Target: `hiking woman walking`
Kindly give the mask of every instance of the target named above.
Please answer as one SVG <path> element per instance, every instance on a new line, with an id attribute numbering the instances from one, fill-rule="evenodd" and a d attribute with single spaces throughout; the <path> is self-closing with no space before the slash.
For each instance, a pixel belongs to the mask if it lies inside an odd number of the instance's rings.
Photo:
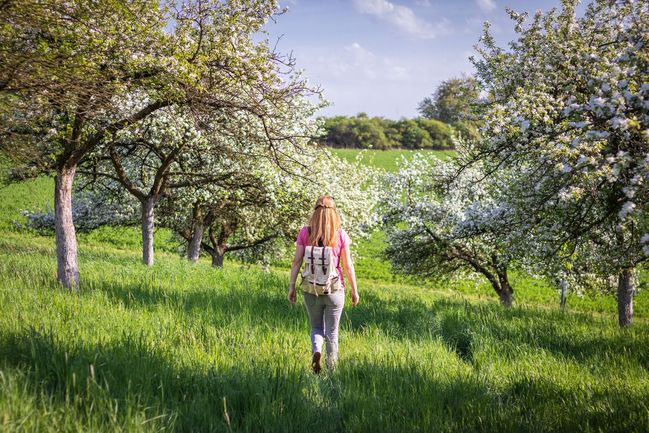
<path id="1" fill-rule="evenodd" d="M 304 300 L 311 327 L 312 367 L 315 373 L 319 373 L 321 369 L 322 345 L 326 341 L 327 350 L 327 367 L 334 368 L 337 360 L 338 352 L 338 328 L 345 301 L 345 284 L 343 278 L 343 268 L 351 289 L 351 299 L 354 306 L 358 304 L 360 299 L 357 288 L 354 269 L 349 247 L 352 241 L 341 227 L 340 220 L 333 198 L 329 196 L 320 196 L 317 201 L 307 226 L 303 227 L 297 236 L 295 256 L 292 265 L 288 297 L 289 303 L 295 303 L 297 298 L 296 281 L 303 260 L 305 265 L 303 269 L 299 286 L 303 292 Z"/>

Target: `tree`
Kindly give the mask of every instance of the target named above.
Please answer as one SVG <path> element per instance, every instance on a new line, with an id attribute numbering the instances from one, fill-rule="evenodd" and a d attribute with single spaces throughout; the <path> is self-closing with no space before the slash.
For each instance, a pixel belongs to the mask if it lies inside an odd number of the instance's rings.
<path id="1" fill-rule="evenodd" d="M 435 149 L 449 149 L 453 147 L 453 128 L 442 122 L 424 118 L 393 120 L 376 117 L 369 118 L 366 114 L 362 113 L 354 117 L 338 116 L 324 119 L 324 134 L 319 141 L 331 147 L 387 149 L 395 148 L 418 149 L 430 148 Z"/>
<path id="2" fill-rule="evenodd" d="M 257 172 L 255 176 L 247 176 L 248 183 L 239 182 L 236 187 L 223 190 L 220 198 L 215 193 L 207 203 L 195 202 L 191 214 L 191 223 L 176 231 L 183 236 L 188 243 L 188 259 L 194 262 L 198 260 L 201 248 L 211 256 L 213 267 L 222 267 L 225 254 L 254 248 L 273 241 L 286 241 L 293 236 L 296 222 L 301 220 L 305 199 L 304 195 L 297 191 L 290 192 L 286 190 L 287 180 L 270 172 L 263 173 Z"/>
<path id="3" fill-rule="evenodd" d="M 508 273 L 511 257 L 504 242 L 488 228 L 501 218 L 501 210 L 490 194 L 489 186 L 477 181 L 484 175 L 481 171 L 475 168 L 463 171 L 460 176 L 454 176 L 457 170 L 453 161 L 445 162 L 435 157 L 417 153 L 409 160 L 403 158 L 398 173 L 386 175 L 384 192 L 380 204 L 388 242 L 386 253 L 393 267 L 398 271 L 413 275 L 442 279 L 477 273 L 486 278 L 505 307 L 512 307 L 513 289 L 509 281 Z"/>
<path id="4" fill-rule="evenodd" d="M 72 288 L 78 285 L 77 249 L 71 202 L 72 183 L 78 163 L 107 135 L 140 120 L 167 103 L 156 97 L 134 110 L 108 121 L 105 113 L 114 113 L 114 95 L 118 94 L 127 86 L 137 88 L 150 86 L 158 70 L 152 61 L 158 57 L 162 35 L 157 2 L 143 0 L 137 5 L 142 13 L 136 17 L 131 10 L 115 1 L 101 1 L 91 6 L 60 1 L 39 1 L 9 2 L 0 9 L 0 43 L 3 47 L 0 62 L 0 90 L 7 115 L 3 116 L 3 148 L 7 155 L 36 169 L 55 172 L 55 211 L 56 219 L 57 275 L 62 285 Z"/>
<path id="5" fill-rule="evenodd" d="M 459 78 L 453 78 L 442 81 L 433 94 L 420 102 L 418 109 L 422 116 L 429 119 L 435 119 L 450 124 L 454 124 L 460 121 L 471 119 L 474 107 L 479 102 L 480 92 L 478 81 L 473 77 L 463 77 Z"/>
<path id="6" fill-rule="evenodd" d="M 297 232 L 308 220 L 313 204 L 318 196 L 327 193 L 333 195 L 337 201 L 344 227 L 351 236 L 364 236 L 375 226 L 376 216 L 373 210 L 377 199 L 377 185 L 374 172 L 359 161 L 351 163 L 333 156 L 327 152 L 314 150 L 301 153 L 298 160 L 279 166 L 273 161 L 256 161 L 249 166 L 254 155 L 241 154 L 239 160 L 229 162 L 237 166 L 236 174 L 229 178 L 230 185 L 212 186 L 197 191 L 185 190 L 179 200 L 173 200 L 173 208 L 167 208 L 165 214 L 176 232 L 187 242 L 188 260 L 197 261 L 201 248 L 211 256 L 213 266 L 222 267 L 225 253 L 234 252 L 257 251 L 247 256 L 259 259 L 275 250 L 282 252 L 293 245 Z"/>
<path id="7" fill-rule="evenodd" d="M 108 179 L 119 184 L 140 203 L 140 218 L 142 238 L 142 262 L 150 267 L 154 261 L 153 239 L 155 216 L 155 207 L 162 198 L 171 194 L 171 190 L 196 177 L 196 173 L 186 173 L 178 162 L 182 154 L 192 151 L 209 152 L 219 151 L 210 146 L 207 140 L 195 125 L 196 120 L 186 108 L 174 106 L 161 108 L 158 112 L 136 124 L 121 130 L 91 153 L 81 167 L 81 173 L 91 182 L 96 183 Z"/>
<path id="8" fill-rule="evenodd" d="M 298 78 L 286 79 L 293 66 L 293 60 L 272 52 L 265 41 L 255 42 L 252 37 L 277 10 L 276 2 L 241 1 L 211 2 L 196 0 L 161 3 L 157 0 L 100 0 L 89 4 L 59 0 L 27 0 L 19 2 L 9 2 L 0 9 L 0 43 L 4 48 L 0 54 L 0 89 L 2 100 L 2 147 L 5 153 L 34 172 L 54 172 L 58 279 L 65 287 L 77 288 L 79 280 L 76 237 L 71 212 L 72 183 L 78 166 L 94 149 L 120 131 L 149 117 L 159 109 L 173 105 L 187 107 L 206 113 L 244 113 L 262 119 L 269 105 L 282 104 L 285 97 L 308 92 L 305 81 Z M 272 125 L 268 121 L 269 145 L 276 137 Z"/>
<path id="9" fill-rule="evenodd" d="M 173 212 L 182 216 L 173 216 L 175 231 L 188 241 L 188 258 L 192 261 L 198 260 L 201 247 L 211 254 L 215 265 L 222 266 L 225 253 L 253 248 L 281 237 L 292 236 L 288 230 L 295 219 L 305 190 L 291 181 L 311 161 L 306 157 L 311 154 L 317 155 L 321 151 L 309 146 L 313 137 L 317 135 L 319 124 L 313 116 L 319 106 L 311 103 L 297 94 L 292 100 L 286 99 L 290 104 L 274 104 L 268 108 L 266 118 L 232 118 L 220 120 L 214 128 L 220 130 L 219 134 L 210 134 L 210 142 L 220 150 L 216 153 L 204 153 L 189 152 L 180 163 L 194 173 L 206 173 L 202 180 L 185 185 L 176 204 L 177 210 Z M 269 130 L 283 132 L 280 138 L 269 137 Z M 181 218 L 191 210 L 189 219 Z"/>
<path id="10" fill-rule="evenodd" d="M 222 267 L 225 253 L 251 248 L 285 235 L 293 220 L 297 219 L 297 213 L 300 208 L 299 191 L 287 188 L 294 183 L 287 182 L 276 162 L 267 157 L 260 157 L 259 148 L 252 147 L 248 149 L 242 149 L 240 153 L 232 152 L 218 164 L 214 163 L 210 165 L 210 171 L 221 179 L 217 182 L 210 182 L 204 185 L 188 185 L 177 192 L 163 207 L 163 222 L 174 230 L 181 240 L 186 243 L 187 257 L 192 262 L 198 261 L 202 249 L 211 255 L 213 267 Z"/>
<path id="11" fill-rule="evenodd" d="M 401 129 L 402 145 L 408 149 L 416 149 L 427 148 L 432 145 L 432 141 L 428 132 L 422 128 L 413 120 L 409 120 L 401 122 Z"/>
<path id="12" fill-rule="evenodd" d="M 480 59 L 475 60 L 478 77 L 493 102 L 485 115 L 484 139 L 468 146 L 464 167 L 480 164 L 498 186 L 501 205 L 508 210 L 503 223 L 520 251 L 537 263 L 551 260 L 577 273 L 588 273 L 603 279 L 616 275 L 618 283 L 619 326 L 631 325 L 635 269 L 647 260 L 646 244 L 649 240 L 647 218 L 649 168 L 647 164 L 649 119 L 649 87 L 646 83 L 646 71 L 649 64 L 648 37 L 649 8 L 644 2 L 593 0 L 582 18 L 575 18 L 576 1 L 566 0 L 560 13 L 553 10 L 544 15 L 538 12 L 528 24 L 526 14 L 510 13 L 520 37 L 507 50 L 497 47 L 486 25 L 479 49 Z M 497 182 L 502 175 L 513 177 L 509 182 Z"/>
<path id="13" fill-rule="evenodd" d="M 448 149 L 452 149 L 455 147 L 455 143 L 453 139 L 454 135 L 453 128 L 447 124 L 434 119 L 419 118 L 416 119 L 417 125 L 428 133 L 430 140 L 428 147 L 439 150 Z M 426 146 L 422 146 L 419 148 L 426 148 Z"/>

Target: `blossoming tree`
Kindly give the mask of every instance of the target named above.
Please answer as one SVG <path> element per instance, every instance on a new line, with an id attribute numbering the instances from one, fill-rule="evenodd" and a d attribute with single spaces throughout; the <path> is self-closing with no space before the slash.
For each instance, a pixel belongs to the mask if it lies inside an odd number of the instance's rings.
<path id="1" fill-rule="evenodd" d="M 346 162 L 332 155 L 324 149 L 304 148 L 304 152 L 285 158 L 289 150 L 286 145 L 278 148 L 280 161 L 244 152 L 233 156 L 222 169 L 236 167 L 235 173 L 231 175 L 225 183 L 186 188 L 176 199 L 168 202 L 164 211 L 166 224 L 170 225 L 187 244 L 187 256 L 190 261 L 197 261 L 202 250 L 210 254 L 214 267 L 222 267 L 225 253 L 250 251 L 246 254 L 251 257 L 268 259 L 273 250 L 283 252 L 292 245 L 299 230 L 307 221 L 316 198 L 325 193 L 335 197 L 345 229 L 352 236 L 365 236 L 375 225 L 376 215 L 374 210 L 377 199 L 377 185 L 375 172 L 360 161 Z"/>
<path id="2" fill-rule="evenodd" d="M 575 16 L 577 0 L 563 0 L 561 12 L 538 13 L 532 18 L 510 11 L 519 38 L 506 49 L 496 46 L 487 24 L 478 49 L 480 56 L 474 61 L 479 79 L 491 101 L 486 114 L 482 140 L 469 146 L 464 158 L 464 168 L 480 164 L 489 176 L 496 179 L 504 172 L 514 176 L 514 180 L 500 183 L 498 195 L 508 211 L 507 230 L 520 252 L 541 262 L 557 257 L 575 271 L 588 272 L 605 277 L 613 275 L 618 279 L 618 312 L 620 326 L 630 326 L 633 312 L 634 272 L 648 257 L 647 201 L 649 197 L 649 84 L 646 77 L 649 64 L 649 5 L 645 2 L 592 0 L 582 17 Z"/>
<path id="3" fill-rule="evenodd" d="M 5 2 L 0 10 L 0 90 L 2 118 L 2 149 L 17 162 L 30 169 L 22 172 L 55 172 L 55 203 L 58 279 L 65 287 L 77 288 L 79 280 L 76 237 L 71 210 L 72 183 L 79 164 L 94 150 L 121 130 L 142 121 L 163 107 L 180 106 L 207 113 L 213 112 L 234 114 L 244 112 L 259 118 L 265 118 L 265 108 L 270 101 L 280 101 L 287 96 L 309 92 L 303 79 L 284 79 L 293 67 L 293 59 L 273 52 L 265 41 L 258 42 L 252 38 L 278 10 L 277 2 L 248 0 L 226 2 L 138 0 L 101 0 L 94 2 L 72 2 L 61 0 L 26 0 L 18 2 Z M 123 102 L 136 92 L 141 101 L 125 112 Z"/>
<path id="4" fill-rule="evenodd" d="M 396 270 L 413 275 L 443 279 L 465 276 L 472 273 L 481 275 L 489 282 L 505 307 L 512 307 L 513 289 L 509 281 L 508 273 L 511 257 L 506 245 L 491 227 L 498 225 L 503 211 L 491 195 L 490 186 L 480 180 L 484 175 L 476 166 L 463 171 L 456 177 L 457 167 L 453 161 L 443 161 L 431 155 L 415 154 L 411 160 L 403 159 L 397 173 L 386 175 L 384 192 L 380 204 L 388 240 L 387 255 Z"/>

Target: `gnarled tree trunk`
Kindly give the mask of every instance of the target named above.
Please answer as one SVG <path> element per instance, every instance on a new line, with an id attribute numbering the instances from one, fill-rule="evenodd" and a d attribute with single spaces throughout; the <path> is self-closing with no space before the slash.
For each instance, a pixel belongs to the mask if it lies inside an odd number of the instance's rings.
<path id="1" fill-rule="evenodd" d="M 508 279 L 507 270 L 507 265 L 501 263 L 495 255 L 491 259 L 491 265 L 485 265 L 485 260 L 480 260 L 473 255 L 465 251 L 461 251 L 457 258 L 468 263 L 476 271 L 483 275 L 489 282 L 499 297 L 500 302 L 504 307 L 509 308 L 512 306 L 513 296 L 513 289 Z"/>
<path id="2" fill-rule="evenodd" d="M 148 266 L 152 266 L 154 262 L 154 211 L 156 202 L 155 197 L 150 196 L 141 202 L 141 214 L 142 248 L 142 262 Z"/>
<path id="3" fill-rule="evenodd" d="M 226 250 L 227 249 L 224 246 L 218 247 L 210 252 L 210 253 L 212 257 L 212 267 L 218 268 L 222 268 L 223 266 L 224 257 Z"/>
<path id="4" fill-rule="evenodd" d="M 507 271 L 506 269 L 498 270 L 499 290 L 496 290 L 499 296 L 500 302 L 503 306 L 507 308 L 511 308 L 513 299 L 513 289 L 508 279 Z"/>
<path id="5" fill-rule="evenodd" d="M 195 202 L 192 212 L 192 231 L 191 238 L 189 239 L 187 255 L 189 261 L 196 263 L 199 258 L 205 227 L 211 225 L 213 214 L 211 211 L 204 217 L 200 202 Z"/>
<path id="6" fill-rule="evenodd" d="M 633 297 L 635 290 L 635 284 L 633 272 L 633 269 L 625 269 L 619 274 L 618 279 L 617 301 L 618 307 L 618 319 L 620 327 L 627 327 L 632 324 L 633 314 Z"/>
<path id="7" fill-rule="evenodd" d="M 228 242 L 229 239 L 236 229 L 236 223 L 223 221 L 219 225 L 219 229 L 218 236 L 215 236 L 214 230 L 214 226 L 210 225 L 208 233 L 211 245 L 206 249 L 212 257 L 212 267 L 222 268 L 225 253 L 229 251 Z"/>
<path id="8" fill-rule="evenodd" d="M 500 302 L 504 307 L 508 308 L 512 308 L 513 296 L 513 290 L 508 282 L 505 285 L 501 284 L 501 288 L 498 294 L 499 296 Z"/>
<path id="9" fill-rule="evenodd" d="M 72 209 L 72 188 L 76 167 L 65 167 L 58 170 L 55 179 L 55 227 L 57 262 L 57 280 L 65 287 L 72 290 L 78 290 L 79 280 L 76 233 L 73 222 Z"/>

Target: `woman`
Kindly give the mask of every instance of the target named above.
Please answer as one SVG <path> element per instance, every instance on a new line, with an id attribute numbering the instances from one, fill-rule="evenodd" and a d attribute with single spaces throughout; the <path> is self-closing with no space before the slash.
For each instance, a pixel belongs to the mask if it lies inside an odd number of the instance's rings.
<path id="1" fill-rule="evenodd" d="M 345 285 L 340 264 L 344 270 L 351 288 L 352 305 L 356 306 L 360 300 L 357 288 L 354 268 L 350 253 L 349 247 L 351 240 L 340 225 L 340 219 L 333 198 L 329 196 L 320 196 L 317 201 L 307 226 L 303 227 L 297 236 L 295 257 L 293 261 L 288 294 L 289 303 L 295 304 L 297 298 L 296 289 L 296 280 L 304 257 L 305 247 L 309 246 L 332 247 L 331 253 L 337 265 L 338 281 L 339 286 L 329 294 L 318 295 L 304 292 L 304 301 L 308 314 L 311 327 L 312 359 L 312 368 L 316 374 L 320 372 L 321 368 L 322 347 L 325 340 L 327 349 L 327 364 L 329 368 L 334 368 L 337 360 L 338 348 L 338 328 L 345 300 Z"/>

